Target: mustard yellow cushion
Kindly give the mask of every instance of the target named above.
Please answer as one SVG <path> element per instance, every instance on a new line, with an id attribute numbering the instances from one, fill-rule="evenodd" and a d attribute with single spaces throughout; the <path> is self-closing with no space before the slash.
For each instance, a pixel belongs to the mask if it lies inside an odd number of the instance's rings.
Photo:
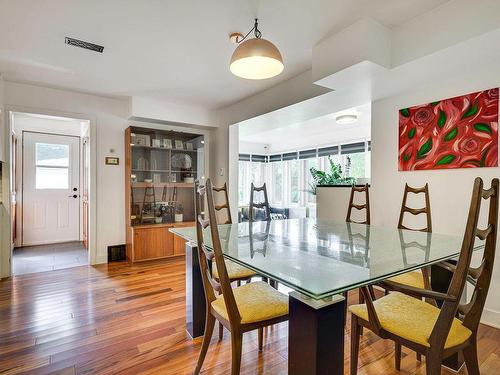
<path id="1" fill-rule="evenodd" d="M 241 318 L 241 323 L 251 323 L 280 317 L 288 314 L 288 297 L 275 289 L 265 282 L 260 281 L 251 283 L 232 289 Z M 225 319 L 229 319 L 228 316 L 225 303 L 222 294 L 212 303 L 213 309 Z"/>
<path id="2" fill-rule="evenodd" d="M 424 280 L 423 275 L 421 271 L 414 271 L 396 276 L 389 279 L 391 281 L 396 282 L 401 284 L 418 288 L 423 289 L 425 289 Z"/>
<path id="3" fill-rule="evenodd" d="M 256 272 L 253 271 L 230 260 L 225 260 L 226 269 L 228 274 L 229 279 L 242 279 L 251 277 L 256 275 Z M 214 261 L 212 267 L 212 274 L 214 278 L 218 279 L 218 273 L 217 268 Z"/>
<path id="4" fill-rule="evenodd" d="M 373 302 L 382 328 L 387 331 L 398 336 L 413 342 L 429 347 L 428 341 L 440 311 L 437 307 L 418 299 L 398 292 L 394 292 Z M 454 318 L 451 329 L 445 344 L 445 349 L 458 345 L 464 342 L 471 336 L 472 332 L 467 328 L 463 326 L 460 320 Z M 353 314 L 367 321 L 369 320 L 367 309 L 365 304 L 355 305 L 348 308 Z"/>

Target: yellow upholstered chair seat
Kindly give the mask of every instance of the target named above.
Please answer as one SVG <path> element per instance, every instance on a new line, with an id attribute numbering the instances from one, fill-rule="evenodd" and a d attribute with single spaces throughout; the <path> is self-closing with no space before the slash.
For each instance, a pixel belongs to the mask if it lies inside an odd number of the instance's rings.
<path id="1" fill-rule="evenodd" d="M 265 282 L 260 281 L 250 283 L 233 289 L 233 293 L 241 318 L 241 323 L 243 324 L 256 322 L 280 317 L 288 314 L 288 297 L 284 294 L 278 291 Z M 225 303 L 222 294 L 216 300 L 212 302 L 212 307 L 219 315 L 228 320 L 228 316 Z"/>
<path id="2" fill-rule="evenodd" d="M 401 284 L 421 289 L 425 289 L 425 287 L 423 275 L 421 271 L 414 271 L 396 276 L 389 279 L 391 281 Z"/>
<path id="3" fill-rule="evenodd" d="M 428 341 L 438 317 L 440 310 L 432 305 L 416 298 L 398 292 L 394 292 L 373 302 L 382 328 L 387 331 L 402 338 L 425 346 L 430 347 Z M 454 318 L 448 337 L 445 344 L 445 349 L 453 347 L 464 342 L 471 336 L 472 332 L 462 324 L 460 320 Z M 349 306 L 351 313 L 364 320 L 369 321 L 367 308 L 365 304 Z"/>
<path id="4" fill-rule="evenodd" d="M 252 277 L 258 275 L 253 271 L 230 260 L 225 260 L 226 269 L 230 280 L 237 279 L 243 279 Z M 218 280 L 218 273 L 217 268 L 214 261 L 212 268 L 212 276 Z"/>

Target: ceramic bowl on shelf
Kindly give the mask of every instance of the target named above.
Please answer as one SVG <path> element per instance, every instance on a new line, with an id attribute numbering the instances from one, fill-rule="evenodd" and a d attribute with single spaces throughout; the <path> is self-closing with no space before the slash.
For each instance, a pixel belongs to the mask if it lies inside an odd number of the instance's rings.
<path id="1" fill-rule="evenodd" d="M 184 183 L 194 183 L 194 177 L 186 177 L 183 179 Z"/>
<path id="2" fill-rule="evenodd" d="M 144 179 L 144 182 L 147 183 L 151 183 L 154 181 L 151 179 Z"/>

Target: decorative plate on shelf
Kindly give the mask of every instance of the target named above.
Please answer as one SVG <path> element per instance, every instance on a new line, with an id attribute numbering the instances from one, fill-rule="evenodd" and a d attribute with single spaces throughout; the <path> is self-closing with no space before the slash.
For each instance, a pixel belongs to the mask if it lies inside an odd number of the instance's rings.
<path id="1" fill-rule="evenodd" d="M 191 169 L 192 167 L 192 159 L 188 154 L 180 153 L 179 154 L 175 154 L 172 156 L 171 165 L 172 163 L 172 168 L 179 169 Z"/>

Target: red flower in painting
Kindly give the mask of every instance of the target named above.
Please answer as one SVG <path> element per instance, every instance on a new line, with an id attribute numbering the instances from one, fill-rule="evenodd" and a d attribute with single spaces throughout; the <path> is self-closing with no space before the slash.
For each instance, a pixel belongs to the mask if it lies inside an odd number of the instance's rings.
<path id="1" fill-rule="evenodd" d="M 399 170 L 415 170 L 483 167 L 498 167 L 498 112 L 499 88 L 475 93 L 400 110 L 399 115 Z"/>

